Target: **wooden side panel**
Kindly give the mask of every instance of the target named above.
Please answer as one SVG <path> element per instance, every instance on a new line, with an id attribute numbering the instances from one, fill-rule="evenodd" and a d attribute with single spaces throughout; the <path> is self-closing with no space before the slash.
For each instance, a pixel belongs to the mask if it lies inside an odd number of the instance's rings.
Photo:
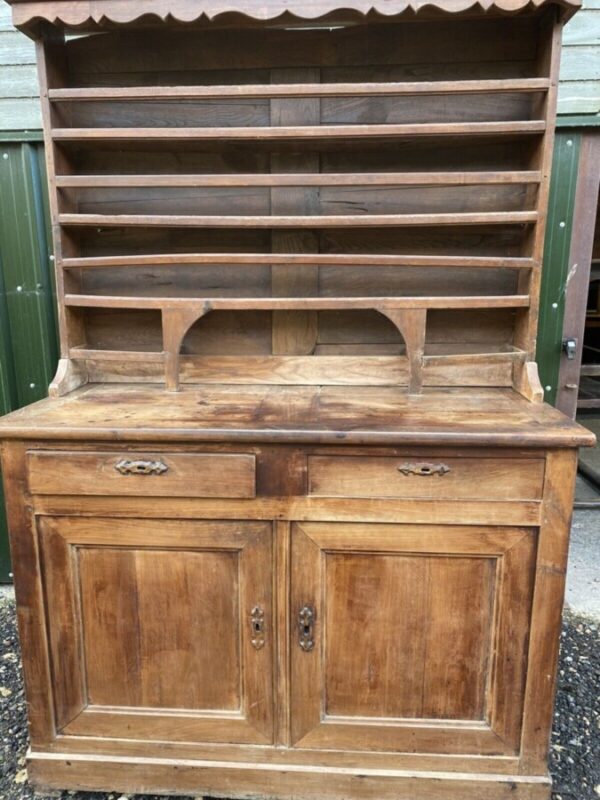
<path id="1" fill-rule="evenodd" d="M 61 536 L 51 528 L 47 528 L 42 520 L 39 525 L 40 556 L 43 566 L 46 612 L 49 623 L 49 643 L 56 722 L 57 728 L 61 729 L 79 714 L 88 701 L 85 683 L 85 657 L 82 651 L 79 630 L 80 620 L 79 615 L 80 597 L 75 555 Z M 110 657 L 110 647 L 105 657 Z"/>
<path id="2" fill-rule="evenodd" d="M 304 604 L 312 610 L 314 646 L 306 650 L 298 639 L 292 643 L 292 742 L 301 747 L 404 751 L 431 753 L 510 755 L 518 752 L 522 719 L 535 549 L 535 531 L 515 528 L 478 528 L 304 523 L 294 526 L 292 534 L 292 618 Z"/>
<path id="3" fill-rule="evenodd" d="M 525 691 L 525 707 L 522 740 L 522 765 L 526 770 L 546 770 L 556 687 L 556 673 L 560 640 L 559 636 L 564 595 L 568 549 L 577 464 L 577 450 L 550 451 L 548 456 L 536 566 L 536 579 L 531 618 L 527 683 Z"/>
<path id="4" fill-rule="evenodd" d="M 447 718 L 454 719 L 483 719 L 488 655 L 490 647 L 495 581 L 495 559 L 335 554 L 326 558 L 327 607 L 325 656 L 326 714 L 334 716 Z"/>
<path id="5" fill-rule="evenodd" d="M 59 730 L 67 735 L 160 741 L 269 743 L 273 737 L 273 702 L 272 669 L 275 633 L 272 612 L 272 540 L 270 526 L 264 523 L 189 522 L 41 517 L 42 564 L 46 578 L 46 598 L 49 615 L 52 682 Z M 259 620 L 258 636 L 252 620 Z"/>
<path id="6" fill-rule="evenodd" d="M 239 585 L 237 556 L 230 552 L 170 552 L 134 550 L 128 552 L 107 548 L 86 548 L 79 553 L 89 703 L 96 705 L 118 705 L 139 707 L 236 710 L 240 708 L 240 652 Z"/>

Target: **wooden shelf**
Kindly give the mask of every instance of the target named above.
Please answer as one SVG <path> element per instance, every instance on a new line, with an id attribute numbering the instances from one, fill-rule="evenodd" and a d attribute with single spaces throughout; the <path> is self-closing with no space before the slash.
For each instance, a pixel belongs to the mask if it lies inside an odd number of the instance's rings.
<path id="1" fill-rule="evenodd" d="M 73 257 L 63 258 L 59 265 L 66 269 L 81 269 L 166 266 L 171 267 L 182 265 L 212 265 L 257 267 L 267 265 L 356 267 L 356 266 L 378 269 L 385 267 L 405 267 L 491 269 L 539 269 L 539 264 L 531 258 L 516 257 L 405 255 L 308 254 L 215 253 L 170 253 L 160 254 L 117 256 Z"/>
<path id="2" fill-rule="evenodd" d="M 207 312 L 213 310 L 286 310 L 351 309 L 429 309 L 510 308 L 529 307 L 529 295 L 451 296 L 405 297 L 296 297 L 246 297 L 242 298 L 214 297 L 166 297 L 94 295 L 84 294 L 65 294 L 65 305 L 70 307 L 140 309 L 203 309 Z"/>
<path id="3" fill-rule="evenodd" d="M 48 94 L 51 101 L 58 102 L 132 101 L 229 99 L 242 98 L 252 99 L 322 97 L 406 96 L 421 95 L 522 92 L 531 93 L 545 91 L 550 87 L 550 81 L 545 78 L 447 81 L 427 81 L 407 82 L 295 84 L 198 86 L 142 86 L 51 89 Z"/>
<path id="4" fill-rule="evenodd" d="M 211 228 L 309 228 L 384 227 L 454 225 L 498 225 L 534 223 L 537 219 L 537 211 L 514 211 L 506 212 L 423 213 L 417 214 L 397 214 L 375 215 L 366 214 L 344 215 L 251 216 L 149 215 L 123 214 L 119 215 L 85 214 L 60 214 L 58 220 L 61 225 L 105 227 L 137 227 L 142 226 Z"/>
<path id="5" fill-rule="evenodd" d="M 61 188 L 84 188 L 183 187 L 269 187 L 336 186 L 366 187 L 373 186 L 435 186 L 505 184 L 538 184 L 542 174 L 537 171 L 457 172 L 347 173 L 221 174 L 209 175 L 173 174 L 139 175 L 56 175 L 56 187 Z"/>
<path id="6" fill-rule="evenodd" d="M 166 352 L 145 351 L 90 349 L 82 347 L 70 348 L 69 354 L 72 359 L 92 359 L 112 361 L 147 362 L 164 362 L 166 356 Z"/>
<path id="7" fill-rule="evenodd" d="M 434 137 L 511 134 L 530 135 L 544 133 L 546 126 L 545 120 L 527 120 L 523 121 L 499 122 L 423 123 L 394 124 L 312 125 L 274 127 L 270 126 L 256 127 L 166 127 L 96 128 L 53 128 L 50 134 L 55 141 L 164 141 L 197 140 L 217 141 L 232 140 L 312 140 L 365 139 L 408 136 Z"/>

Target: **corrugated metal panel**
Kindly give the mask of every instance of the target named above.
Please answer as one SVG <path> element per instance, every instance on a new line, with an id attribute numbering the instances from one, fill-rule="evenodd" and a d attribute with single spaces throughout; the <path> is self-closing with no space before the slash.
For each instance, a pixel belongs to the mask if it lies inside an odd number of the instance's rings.
<path id="1" fill-rule="evenodd" d="M 42 143 L 5 141 L 0 143 L 0 412 L 4 413 L 42 398 L 55 371 L 58 357 L 52 255 Z M 9 570 L 5 522 L 2 505 L 0 523 L 0 581 L 9 579 Z"/>
<path id="2" fill-rule="evenodd" d="M 555 404 L 561 353 L 565 295 L 568 276 L 568 261 L 572 230 L 573 213 L 580 147 L 580 134 L 561 130 L 556 133 L 544 253 L 543 275 L 541 288 L 537 348 L 537 360 L 542 384 L 545 388 L 545 401 Z"/>

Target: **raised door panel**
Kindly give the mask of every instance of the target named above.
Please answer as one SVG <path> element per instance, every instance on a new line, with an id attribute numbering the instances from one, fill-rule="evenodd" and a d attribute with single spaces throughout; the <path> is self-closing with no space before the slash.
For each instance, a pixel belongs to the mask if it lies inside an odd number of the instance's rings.
<path id="1" fill-rule="evenodd" d="M 57 729 L 62 733 L 89 736 L 186 741 L 265 743 L 272 741 L 272 527 L 265 523 L 240 523 L 58 518 L 41 517 L 38 526 L 48 617 Z"/>
<path id="2" fill-rule="evenodd" d="M 515 754 L 519 747 L 526 669 L 527 633 L 532 594 L 535 553 L 534 529 L 445 526 L 382 525 L 302 523 L 294 526 L 292 537 L 292 576 L 291 615 L 296 624 L 292 646 L 292 739 L 296 746 L 450 753 Z"/>

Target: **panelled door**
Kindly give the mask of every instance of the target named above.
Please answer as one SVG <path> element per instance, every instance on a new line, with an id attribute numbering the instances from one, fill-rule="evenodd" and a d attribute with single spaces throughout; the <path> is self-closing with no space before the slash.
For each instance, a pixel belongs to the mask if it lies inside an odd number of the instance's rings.
<path id="1" fill-rule="evenodd" d="M 38 532 L 48 616 L 51 620 L 49 642 L 57 729 L 64 734 L 171 741 L 258 743 L 272 742 L 272 529 L 269 523 L 39 517 Z"/>
<path id="2" fill-rule="evenodd" d="M 298 747 L 419 752 L 506 754 L 518 752 L 522 716 L 529 618 L 533 585 L 536 538 L 534 529 L 487 527 L 321 523 L 303 523 L 292 526 L 291 612 L 293 637 L 291 653 L 291 723 L 293 743 Z"/>

